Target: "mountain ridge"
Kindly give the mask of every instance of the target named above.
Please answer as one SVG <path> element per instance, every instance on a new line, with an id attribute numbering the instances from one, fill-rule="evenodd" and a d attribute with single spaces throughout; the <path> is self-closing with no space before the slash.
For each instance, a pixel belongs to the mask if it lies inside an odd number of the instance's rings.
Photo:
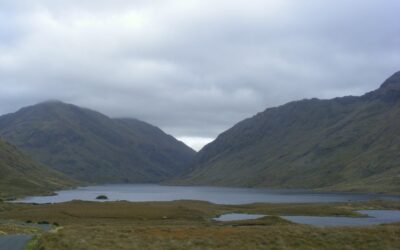
<path id="1" fill-rule="evenodd" d="M 123 119 L 112 119 L 96 111 L 57 101 L 49 101 L 22 108 L 14 113 L 0 116 L 0 135 L 37 160 L 73 178 L 91 183 L 144 182 L 157 182 L 180 173 L 193 156 L 194 151 L 171 136 L 166 134 L 161 130 L 147 123 Z M 163 142 L 163 146 L 158 145 L 157 140 Z M 148 133 L 143 137 L 143 131 Z M 158 136 L 151 136 L 152 132 Z"/>
<path id="2" fill-rule="evenodd" d="M 347 191 L 400 192 L 400 157 L 397 152 L 400 146 L 400 72 L 397 72 L 390 77 L 376 90 L 358 97 L 352 96 L 322 100 L 316 98 L 291 102 L 281 106 L 267 109 L 238 123 L 218 136 L 216 140 L 204 147 L 195 157 L 189 171 L 174 183 L 193 185 L 212 185 L 262 187 L 305 188 Z"/>

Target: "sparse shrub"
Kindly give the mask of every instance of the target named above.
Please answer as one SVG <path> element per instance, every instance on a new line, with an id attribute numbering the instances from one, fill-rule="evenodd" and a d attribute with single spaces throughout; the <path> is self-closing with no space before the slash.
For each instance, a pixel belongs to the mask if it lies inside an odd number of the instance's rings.
<path id="1" fill-rule="evenodd" d="M 59 227 L 60 226 L 59 223 L 55 222 L 53 224 L 54 226 Z"/>
<path id="2" fill-rule="evenodd" d="M 29 224 L 33 222 L 31 220 L 27 220 L 27 221 L 25 222 Z"/>
<path id="3" fill-rule="evenodd" d="M 38 224 L 51 224 L 47 221 L 39 221 Z"/>

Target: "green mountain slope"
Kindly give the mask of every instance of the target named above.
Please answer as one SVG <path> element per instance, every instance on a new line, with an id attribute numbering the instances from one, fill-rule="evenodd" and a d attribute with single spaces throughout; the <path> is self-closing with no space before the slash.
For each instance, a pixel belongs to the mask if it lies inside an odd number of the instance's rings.
<path id="1" fill-rule="evenodd" d="M 60 102 L 46 102 L 40 104 L 24 108 L 14 113 L 0 117 L 0 136 L 12 143 L 25 152 L 30 154 L 33 158 L 74 178 L 92 183 L 150 182 L 157 182 L 181 173 L 194 154 L 193 150 L 155 127 L 137 120 L 112 119 L 95 111 Z"/>
<path id="2" fill-rule="evenodd" d="M 77 183 L 75 183 L 65 176 L 51 169 L 37 163 L 30 158 L 19 151 L 13 146 L 0 139 L 0 198 L 47 193 L 70 186 Z"/>
<path id="3" fill-rule="evenodd" d="M 203 148 L 196 156 L 190 172 L 178 182 L 182 184 L 221 185 L 236 186 L 327 189 L 332 190 L 387 192 L 400 192 L 400 71 L 384 82 L 379 89 L 359 97 L 347 97 L 324 100 L 313 99 L 294 102 L 278 107 L 269 109 L 239 123 L 219 136 L 216 140 Z"/>

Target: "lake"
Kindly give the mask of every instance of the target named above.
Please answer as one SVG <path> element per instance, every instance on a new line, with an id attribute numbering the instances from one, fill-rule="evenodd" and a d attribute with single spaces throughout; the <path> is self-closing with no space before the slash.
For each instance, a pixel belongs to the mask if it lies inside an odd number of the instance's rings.
<path id="1" fill-rule="evenodd" d="M 283 218 L 290 221 L 301 224 L 305 224 L 324 227 L 337 226 L 363 226 L 390 223 L 400 222 L 400 211 L 394 210 L 360 210 L 359 213 L 370 216 L 369 217 L 359 218 L 331 216 L 280 216 Z"/>
<path id="2" fill-rule="evenodd" d="M 123 200 L 135 202 L 154 201 L 193 200 L 198 200 L 207 201 L 218 204 L 244 204 L 260 202 L 273 203 L 305 203 L 363 201 L 380 199 L 389 200 L 400 200 L 400 196 L 394 196 L 374 194 L 358 193 L 346 193 L 330 192 L 326 193 L 314 192 L 306 190 L 285 190 L 267 189 L 245 188 L 212 187 L 192 186 L 166 186 L 151 184 L 117 184 L 115 185 L 107 185 L 80 187 L 75 189 L 58 191 L 55 196 L 39 196 L 27 197 L 16 202 L 29 203 L 57 203 L 77 200 L 96 201 L 96 197 L 100 195 L 106 195 L 109 201 L 114 201 Z"/>
<path id="3" fill-rule="evenodd" d="M 230 213 L 228 214 L 224 214 L 219 216 L 215 218 L 212 220 L 224 222 L 230 221 L 247 220 L 252 220 L 261 218 L 266 216 L 267 215 L 257 214 L 253 214 L 235 213 Z"/>
<path id="4" fill-rule="evenodd" d="M 363 226 L 383 224 L 390 223 L 400 222 L 400 211 L 396 210 L 358 210 L 360 214 L 366 215 L 369 217 L 354 217 L 332 216 L 279 216 L 294 223 L 311 225 L 321 227 L 349 226 Z M 214 218 L 215 221 L 223 221 L 221 222 L 244 220 L 256 219 L 261 218 L 269 215 L 256 214 L 234 213 L 227 213 Z"/>

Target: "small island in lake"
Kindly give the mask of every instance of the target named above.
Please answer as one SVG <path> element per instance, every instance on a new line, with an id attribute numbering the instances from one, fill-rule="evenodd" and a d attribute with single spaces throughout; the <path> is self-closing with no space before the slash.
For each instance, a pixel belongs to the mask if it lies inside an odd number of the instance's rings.
<path id="1" fill-rule="evenodd" d="M 105 195 L 100 195 L 95 198 L 98 200 L 108 200 L 108 197 Z"/>

